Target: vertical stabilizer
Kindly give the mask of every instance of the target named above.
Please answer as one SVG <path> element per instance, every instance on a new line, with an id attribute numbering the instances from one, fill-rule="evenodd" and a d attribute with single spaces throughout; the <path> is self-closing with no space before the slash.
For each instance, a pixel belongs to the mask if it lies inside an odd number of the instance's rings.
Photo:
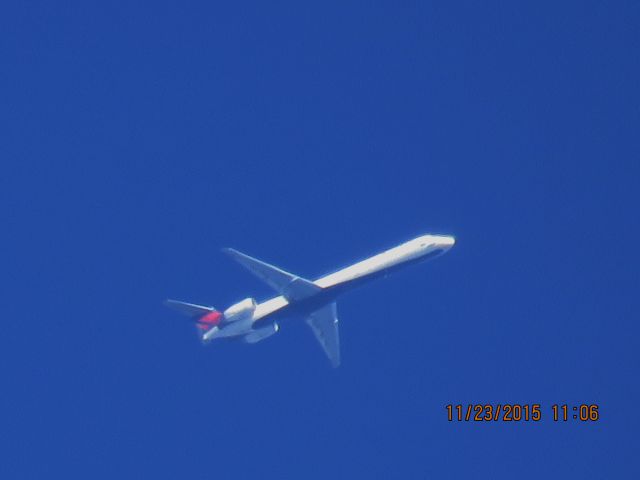
<path id="1" fill-rule="evenodd" d="M 205 339 L 205 334 L 218 326 L 223 318 L 223 314 L 212 307 L 203 306 L 175 300 L 165 300 L 165 305 L 177 311 L 190 317 L 194 320 L 200 335 L 201 339 Z"/>

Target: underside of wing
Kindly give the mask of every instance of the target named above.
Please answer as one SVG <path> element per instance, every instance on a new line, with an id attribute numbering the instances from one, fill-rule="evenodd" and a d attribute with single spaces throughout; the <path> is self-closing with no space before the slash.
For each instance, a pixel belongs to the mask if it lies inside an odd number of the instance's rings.
<path id="1" fill-rule="evenodd" d="M 230 248 L 228 248 L 223 251 L 279 293 L 289 300 L 301 300 L 312 296 L 321 291 L 322 289 L 310 281 L 298 276 L 285 271 L 279 268 Z"/>
<path id="2" fill-rule="evenodd" d="M 311 328 L 317 339 L 323 348 L 333 367 L 339 366 L 340 362 L 340 355 L 339 334 L 337 312 L 336 303 L 333 302 L 312 313 L 307 317 L 306 322 Z"/>

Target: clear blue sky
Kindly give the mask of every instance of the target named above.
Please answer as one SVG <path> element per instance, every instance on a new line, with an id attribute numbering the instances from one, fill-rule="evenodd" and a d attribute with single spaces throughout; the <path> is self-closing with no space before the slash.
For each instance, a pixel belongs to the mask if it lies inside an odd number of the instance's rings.
<path id="1" fill-rule="evenodd" d="M 6 2 L 0 9 L 0 127 L 3 306 L 0 340 L 1 478 L 325 478 L 638 478 L 639 306 L 638 245 L 640 8 L 636 2 L 316 2 L 257 2 L 226 6 L 212 2 Z M 340 301 L 343 366 L 333 371 L 302 321 L 286 322 L 277 336 L 251 347 L 234 343 L 201 348 L 189 323 L 160 304 L 166 296 L 224 307 L 249 295 L 265 300 L 272 292 L 219 252 L 229 245 L 311 279 L 420 234 L 454 233 L 459 241 L 449 254 L 352 293 Z M 538 423 L 451 423 L 446 420 L 446 403 L 542 403 L 544 419 Z M 602 420 L 594 424 L 552 422 L 552 403 L 599 403 Z"/>

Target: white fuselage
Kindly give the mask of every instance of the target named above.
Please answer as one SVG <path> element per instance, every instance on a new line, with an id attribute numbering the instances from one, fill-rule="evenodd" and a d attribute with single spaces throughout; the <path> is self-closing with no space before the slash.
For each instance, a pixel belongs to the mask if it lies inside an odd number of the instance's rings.
<path id="1" fill-rule="evenodd" d="M 423 235 L 400 245 L 335 272 L 317 279 L 313 283 L 327 292 L 334 291 L 336 296 L 380 275 L 405 265 L 429 258 L 437 256 L 445 252 L 453 246 L 455 242 L 454 237 L 441 235 Z M 290 304 L 284 296 L 277 296 L 257 305 L 251 323 L 268 320 L 266 318 L 282 310 Z"/>

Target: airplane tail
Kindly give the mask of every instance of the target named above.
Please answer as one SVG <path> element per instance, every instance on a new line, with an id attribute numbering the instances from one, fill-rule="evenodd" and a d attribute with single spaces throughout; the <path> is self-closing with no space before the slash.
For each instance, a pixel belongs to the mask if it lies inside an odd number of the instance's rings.
<path id="1" fill-rule="evenodd" d="M 204 340 L 206 334 L 215 328 L 218 328 L 220 321 L 222 320 L 223 314 L 212 307 L 208 307 L 184 302 L 175 300 L 168 299 L 163 303 L 167 306 L 177 311 L 190 317 L 194 320 L 197 330 L 201 339 Z"/>

